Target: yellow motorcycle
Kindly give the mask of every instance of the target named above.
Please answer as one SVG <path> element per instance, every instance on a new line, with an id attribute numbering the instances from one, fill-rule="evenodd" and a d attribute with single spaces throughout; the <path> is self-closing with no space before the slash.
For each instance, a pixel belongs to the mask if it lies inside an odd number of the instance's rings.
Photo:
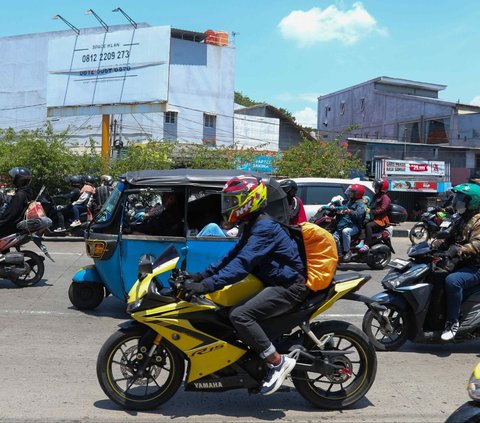
<path id="1" fill-rule="evenodd" d="M 104 392 L 112 401 L 129 410 L 147 410 L 155 408 L 169 400 L 178 390 L 185 378 L 184 387 L 186 391 L 220 392 L 233 389 L 246 389 L 251 393 L 258 393 L 267 371 L 265 361 L 238 339 L 229 318 L 229 310 L 236 304 L 260 291 L 264 286 L 253 274 L 239 282 L 207 295 L 186 298 L 183 284 L 189 277 L 185 271 L 176 268 L 179 257 L 177 250 L 171 245 L 155 260 L 150 256 L 143 256 L 138 266 L 139 278 L 129 292 L 127 310 L 134 319 L 121 325 L 119 330 L 109 337 L 99 352 L 97 363 L 97 377 Z M 290 376 L 296 390 L 315 407 L 326 409 L 342 409 L 355 403 L 365 396 L 375 379 L 377 363 L 375 350 L 365 335 L 353 325 L 342 321 L 311 321 L 329 308 L 340 298 L 365 302 L 369 308 L 376 309 L 377 304 L 354 292 L 370 279 L 369 275 L 353 273 L 334 280 L 328 289 L 311 294 L 307 299 L 288 314 L 272 317 L 261 324 L 279 352 L 295 358 L 297 363 Z M 162 287 L 156 276 L 171 271 L 170 288 Z"/>

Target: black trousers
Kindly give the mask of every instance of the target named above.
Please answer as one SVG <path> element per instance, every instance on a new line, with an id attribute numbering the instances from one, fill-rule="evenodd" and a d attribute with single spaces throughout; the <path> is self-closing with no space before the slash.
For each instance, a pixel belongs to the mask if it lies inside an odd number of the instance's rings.
<path id="1" fill-rule="evenodd" d="M 310 291 L 302 281 L 301 283 L 294 283 L 288 286 L 268 286 L 256 295 L 232 310 L 230 314 L 230 319 L 237 332 L 240 339 L 256 351 L 260 356 L 264 358 L 275 352 L 275 348 L 263 330 L 259 323 L 269 318 L 283 314 L 294 308 L 297 304 L 304 301 Z"/>
<path id="2" fill-rule="evenodd" d="M 372 239 L 373 232 L 378 232 L 383 230 L 385 226 L 380 226 L 373 221 L 371 221 L 365 225 L 365 229 L 366 235 L 365 242 L 367 245 L 371 245 Z"/>

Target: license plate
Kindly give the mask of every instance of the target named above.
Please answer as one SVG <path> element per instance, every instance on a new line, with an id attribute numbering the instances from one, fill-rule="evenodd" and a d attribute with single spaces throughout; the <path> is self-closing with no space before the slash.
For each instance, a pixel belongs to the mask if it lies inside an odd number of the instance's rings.
<path id="1" fill-rule="evenodd" d="M 448 228 L 451 224 L 451 222 L 449 221 L 445 221 L 441 223 L 440 227 L 443 228 Z"/>
<path id="2" fill-rule="evenodd" d="M 411 261 L 407 260 L 396 258 L 389 263 L 388 266 L 396 269 L 401 270 L 408 266 L 410 262 Z"/>

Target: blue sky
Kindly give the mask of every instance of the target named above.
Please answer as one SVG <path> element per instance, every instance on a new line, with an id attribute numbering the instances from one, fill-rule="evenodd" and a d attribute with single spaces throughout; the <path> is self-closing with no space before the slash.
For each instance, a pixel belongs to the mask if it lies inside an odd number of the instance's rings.
<path id="1" fill-rule="evenodd" d="M 300 123 L 316 125 L 316 97 L 380 76 L 387 76 L 448 85 L 447 89 L 439 93 L 442 99 L 480 105 L 480 48 L 480 2 L 476 0 L 376 0 L 353 1 L 295 0 L 182 0 L 178 1 L 152 0 L 101 0 L 93 1 L 71 0 L 24 0 L 17 3 L 3 0 L 0 36 L 6 36 L 60 30 L 67 28 L 61 21 L 50 18 L 58 13 L 79 28 L 99 26 L 94 17 L 84 12 L 91 8 L 109 25 L 127 23 L 121 14 L 110 12 L 116 7 L 120 7 L 136 21 L 203 32 L 208 29 L 235 32 L 236 62 L 236 90 L 258 101 L 264 101 L 292 112 Z"/>

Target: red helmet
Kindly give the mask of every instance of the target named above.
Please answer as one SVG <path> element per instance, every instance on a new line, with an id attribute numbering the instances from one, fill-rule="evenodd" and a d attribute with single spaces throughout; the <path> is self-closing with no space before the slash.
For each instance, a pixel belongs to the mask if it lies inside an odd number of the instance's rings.
<path id="1" fill-rule="evenodd" d="M 261 180 L 253 176 L 247 175 L 243 175 L 230 179 L 225 185 L 222 191 L 222 212 L 225 220 L 229 223 L 235 223 L 243 219 L 252 213 L 260 209 L 266 204 L 267 196 L 267 188 Z"/>
<path id="2" fill-rule="evenodd" d="M 365 186 L 364 186 L 360 184 L 352 184 L 347 188 L 346 193 L 347 196 L 354 199 L 360 199 L 364 196 L 366 191 Z"/>
<path id="3" fill-rule="evenodd" d="M 387 192 L 389 187 L 389 183 L 388 182 L 385 178 L 380 178 L 382 179 L 376 179 L 374 182 L 373 186 L 376 192 L 377 190 L 380 192 Z"/>

